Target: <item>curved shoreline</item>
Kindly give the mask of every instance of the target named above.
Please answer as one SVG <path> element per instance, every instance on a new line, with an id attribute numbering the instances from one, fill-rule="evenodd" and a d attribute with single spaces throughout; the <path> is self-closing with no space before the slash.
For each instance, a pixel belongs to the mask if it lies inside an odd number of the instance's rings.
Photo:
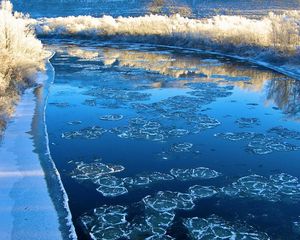
<path id="1" fill-rule="evenodd" d="M 197 48 L 172 45 L 168 45 L 156 43 L 150 43 L 135 41 L 121 41 L 107 40 L 99 39 L 99 40 L 91 38 L 86 40 L 96 44 L 102 43 L 103 44 L 119 44 L 117 45 L 139 44 L 144 46 L 157 47 L 161 47 L 171 49 L 177 49 L 182 51 L 186 50 L 201 54 L 208 54 L 217 56 L 221 56 L 230 58 L 234 60 L 238 60 L 243 61 L 257 65 L 284 75 L 295 79 L 300 81 L 300 70 L 297 72 L 293 71 L 293 69 L 300 69 L 300 65 L 285 64 L 281 66 L 276 66 L 276 65 L 266 61 L 257 59 L 250 57 L 245 57 L 234 54 L 229 54 L 221 51 L 209 50 Z M 52 39 L 51 37 L 45 36 L 40 36 L 42 40 Z M 71 40 L 67 37 L 55 38 L 57 40 Z M 74 40 L 83 40 L 80 38 L 74 38 Z"/>
<path id="2" fill-rule="evenodd" d="M 286 69 L 286 70 L 282 67 L 276 66 L 273 64 L 264 61 L 256 60 L 252 58 L 248 57 L 243 57 L 241 56 L 228 54 L 216 51 L 206 50 L 194 48 L 183 47 L 166 45 L 158 44 L 148 44 L 146 43 L 142 45 L 153 46 L 155 46 L 173 49 L 187 50 L 202 54 L 209 54 L 217 56 L 222 56 L 230 58 L 234 60 L 240 60 L 255 64 L 256 65 L 272 70 L 276 72 L 295 79 L 300 81 L 300 72 L 296 73 L 291 70 Z M 138 42 L 137 42 L 137 44 L 142 44 Z M 300 70 L 300 65 L 299 68 Z"/>
<path id="3" fill-rule="evenodd" d="M 134 44 L 142 44 L 146 46 L 162 47 L 171 49 L 175 49 L 193 51 L 196 53 L 204 54 L 208 54 L 218 56 L 222 56 L 230 58 L 234 60 L 240 60 L 257 65 L 258 66 L 264 67 L 268 69 L 272 70 L 276 72 L 295 79 L 300 81 L 300 72 L 298 73 L 293 72 L 293 71 L 288 69 L 284 69 L 283 67 L 276 66 L 273 64 L 264 61 L 258 60 L 248 57 L 244 57 L 236 55 L 228 54 L 216 51 L 206 50 L 201 49 L 184 47 L 167 45 L 159 44 L 143 43 L 137 42 Z M 132 45 L 132 42 L 123 42 L 120 44 L 127 44 L 131 43 Z M 111 43 L 116 44 L 116 41 Z M 299 68 L 300 70 L 300 65 Z"/>
<path id="4" fill-rule="evenodd" d="M 59 220 L 62 234 L 64 240 L 65 239 L 76 240 L 77 238 L 76 232 L 72 222 L 72 215 L 70 210 L 68 204 L 69 199 L 65 190 L 59 173 L 52 158 L 50 149 L 49 144 L 49 138 L 47 128 L 46 117 L 46 113 L 47 105 L 49 94 L 49 88 L 54 82 L 55 74 L 55 70 L 49 60 L 47 64 L 51 70 L 52 76 L 51 82 L 49 81 L 47 82 L 47 86 L 43 86 L 47 91 L 46 97 L 44 102 L 42 112 L 43 110 L 43 127 L 45 139 L 45 145 L 46 149 L 45 154 L 46 161 L 50 164 L 51 170 L 55 176 L 52 183 L 50 181 L 48 185 L 57 184 L 56 189 L 53 188 L 53 186 L 48 190 L 56 208 L 59 216 Z M 57 195 L 57 193 L 61 195 L 59 198 Z M 49 75 L 48 73 L 48 78 L 50 78 Z M 51 180 L 49 177 L 49 181 Z"/>

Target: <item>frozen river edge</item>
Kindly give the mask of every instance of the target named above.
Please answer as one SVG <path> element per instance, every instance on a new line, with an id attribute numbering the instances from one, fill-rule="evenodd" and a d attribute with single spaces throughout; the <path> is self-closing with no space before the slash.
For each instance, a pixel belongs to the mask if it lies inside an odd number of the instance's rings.
<path id="1" fill-rule="evenodd" d="M 0 236 L 4 239 L 37 239 L 41 240 L 46 239 L 52 240 L 59 239 L 76 239 L 75 231 L 71 219 L 71 215 L 68 205 L 68 199 L 60 179 L 60 176 L 51 157 L 48 144 L 47 127 L 45 123 L 45 111 L 48 95 L 49 87 L 54 78 L 54 70 L 50 63 L 47 63 L 47 71 L 44 73 L 39 73 L 37 79 L 38 87 L 27 89 L 22 96 L 20 101 L 16 107 L 15 114 L 7 125 L 3 140 L 0 146 L 0 212 L 1 216 L 0 221 Z"/>

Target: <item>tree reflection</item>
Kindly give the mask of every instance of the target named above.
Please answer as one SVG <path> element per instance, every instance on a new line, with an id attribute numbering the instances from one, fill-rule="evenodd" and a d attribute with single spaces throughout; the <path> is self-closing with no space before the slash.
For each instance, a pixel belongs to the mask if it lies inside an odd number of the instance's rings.
<path id="1" fill-rule="evenodd" d="M 141 69 L 162 75 L 174 78 L 174 81 L 168 81 L 164 78 L 155 78 L 150 86 L 157 88 L 185 88 L 187 83 L 196 82 L 214 82 L 220 85 L 231 85 L 247 91 L 256 92 L 261 92 L 266 90 L 266 99 L 274 102 L 277 107 L 290 117 L 295 118 L 299 118 L 300 106 L 300 81 L 285 77 L 273 71 L 256 66 L 238 62 L 220 57 L 213 57 L 209 55 L 185 54 L 175 54 L 171 53 L 167 54 L 163 51 L 151 52 L 135 50 L 122 49 L 109 47 L 97 48 L 93 50 L 83 48 L 73 45 L 69 45 L 67 51 L 70 56 L 76 57 L 87 60 L 96 60 L 101 61 L 103 65 L 110 66 L 117 64 L 118 66 Z"/>
<path id="2" fill-rule="evenodd" d="M 286 114 L 292 117 L 299 119 L 300 105 L 300 81 L 291 79 L 285 79 L 280 78 L 282 79 L 274 79 L 270 81 L 267 87 L 267 99 L 272 100 L 273 100 L 276 105 Z"/>

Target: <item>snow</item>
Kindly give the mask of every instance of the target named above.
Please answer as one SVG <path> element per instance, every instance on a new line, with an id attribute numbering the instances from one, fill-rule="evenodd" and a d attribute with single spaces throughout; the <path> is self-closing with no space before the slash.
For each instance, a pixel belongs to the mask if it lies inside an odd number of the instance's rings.
<path id="1" fill-rule="evenodd" d="M 35 89 L 29 88 L 23 94 L 14 115 L 8 124 L 0 148 L 0 154 L 1 158 L 0 165 L 0 212 L 1 216 L 0 221 L 0 233 L 1 239 L 36 239 L 40 240 L 67 239 L 76 239 L 74 228 L 71 222 L 71 216 L 68 207 L 68 200 L 65 195 L 59 176 L 55 168 L 47 169 L 43 169 L 42 165 L 45 166 L 45 161 L 51 161 L 50 153 L 41 153 L 38 145 L 47 145 L 47 140 L 44 135 L 40 136 L 37 131 L 42 132 L 46 130 L 40 124 L 44 125 L 44 110 L 43 106 L 48 95 L 36 95 Z M 49 174 L 52 181 L 51 186 L 59 185 L 61 189 L 56 195 L 63 195 L 63 201 L 57 203 L 51 198 L 53 189 L 48 189 L 49 179 Z M 39 73 L 37 81 L 40 83 L 44 82 L 46 86 L 49 80 L 46 74 Z M 42 120 L 38 125 L 36 121 Z M 42 108 L 38 108 L 40 104 Z"/>
<path id="2" fill-rule="evenodd" d="M 1 197 L 0 206 L 0 234 L 2 239 L 61 239 L 61 235 L 59 228 L 58 217 L 53 204 L 50 198 L 44 177 L 44 173 L 41 168 L 38 155 L 33 152 L 34 148 L 33 141 L 29 132 L 31 129 L 32 118 L 34 114 L 35 102 L 35 97 L 32 89 L 28 89 L 24 94 L 16 110 L 16 113 L 10 124 L 8 124 L 0 151 L 1 160 L 0 167 Z"/>

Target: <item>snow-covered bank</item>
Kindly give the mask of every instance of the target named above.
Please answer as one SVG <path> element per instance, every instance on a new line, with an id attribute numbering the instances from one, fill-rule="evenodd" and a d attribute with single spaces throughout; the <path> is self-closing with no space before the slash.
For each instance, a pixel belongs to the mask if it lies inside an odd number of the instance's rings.
<path id="1" fill-rule="evenodd" d="M 45 122 L 45 110 L 48 93 L 49 78 L 53 79 L 54 71 L 51 65 L 47 60 L 51 53 L 45 50 L 40 40 L 36 38 L 28 17 L 20 13 L 13 13 L 11 1 L 2 0 L 0 4 L 0 136 L 8 118 L 12 116 L 9 122 L 0 146 L 0 154 L 1 158 L 0 167 L 0 215 L 0 239 L 77 239 L 71 219 L 71 215 L 68 206 L 68 200 L 59 176 L 49 152 L 47 133 Z M 35 88 L 27 88 L 34 84 L 41 84 Z M 46 62 L 48 62 L 48 69 L 45 74 L 40 71 L 46 71 Z M 21 99 L 16 108 L 15 112 L 14 108 L 20 98 Z"/>
<path id="2" fill-rule="evenodd" d="M 49 64 L 47 74 L 39 74 L 39 83 L 44 83 L 45 87 L 31 88 L 26 90 L 22 96 L 14 115 L 8 125 L 0 149 L 1 162 L 0 163 L 0 212 L 1 216 L 0 221 L 0 233 L 1 239 L 47 239 L 51 240 L 56 239 L 76 239 L 74 228 L 71 222 L 71 216 L 68 206 L 68 200 L 65 193 L 58 173 L 51 158 L 48 146 L 45 123 L 45 105 L 48 93 L 47 86 L 49 83 L 49 77 L 53 77 L 53 70 Z"/>
<path id="3" fill-rule="evenodd" d="M 259 20 L 238 16 L 218 16 L 208 19 L 191 19 L 182 17 L 178 15 L 170 16 L 149 15 L 140 17 L 121 17 L 115 18 L 108 16 L 104 16 L 100 18 L 89 16 L 46 18 L 31 21 L 36 27 L 36 31 L 39 36 L 50 37 L 57 37 L 90 38 L 102 40 L 127 41 L 167 45 L 192 48 L 221 53 L 250 60 L 259 63 L 263 63 L 265 66 L 272 65 L 274 69 L 282 69 L 282 72 L 289 72 L 295 77 L 300 78 L 300 72 L 297 68 L 300 64 L 300 11 L 289 11 L 284 14 L 276 15 L 271 13 L 267 16 Z"/>

